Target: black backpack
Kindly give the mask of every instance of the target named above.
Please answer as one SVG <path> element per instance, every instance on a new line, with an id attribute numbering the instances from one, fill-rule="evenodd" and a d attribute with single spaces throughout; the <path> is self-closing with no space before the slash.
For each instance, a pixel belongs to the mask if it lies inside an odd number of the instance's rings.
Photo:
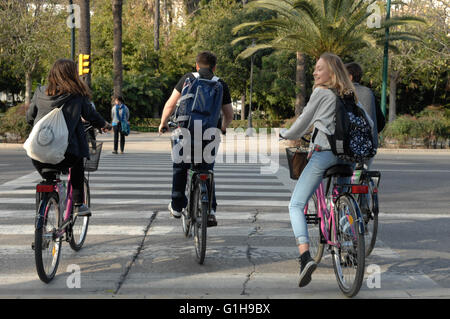
<path id="1" fill-rule="evenodd" d="M 355 103 L 354 94 L 343 96 L 343 98 L 337 95 L 336 104 L 335 125 L 335 133 L 327 136 L 329 142 L 333 153 L 341 159 L 352 162 L 365 162 L 376 155 L 376 149 L 374 145 L 372 130 L 366 114 L 362 108 Z"/>

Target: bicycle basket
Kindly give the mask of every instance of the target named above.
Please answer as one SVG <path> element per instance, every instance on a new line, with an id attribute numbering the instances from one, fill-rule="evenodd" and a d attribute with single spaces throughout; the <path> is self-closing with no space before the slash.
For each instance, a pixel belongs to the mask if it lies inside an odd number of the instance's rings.
<path id="1" fill-rule="evenodd" d="M 90 172 L 97 171 L 101 153 L 103 142 L 97 142 L 95 143 L 90 143 L 89 148 L 89 159 L 86 159 L 85 166 L 85 171 Z"/>
<path id="2" fill-rule="evenodd" d="M 308 152 L 306 149 L 299 147 L 289 147 L 291 148 L 286 148 L 286 151 L 288 163 L 290 174 L 290 178 L 296 180 L 299 178 L 303 170 L 307 164 L 308 160 L 307 161 Z"/>

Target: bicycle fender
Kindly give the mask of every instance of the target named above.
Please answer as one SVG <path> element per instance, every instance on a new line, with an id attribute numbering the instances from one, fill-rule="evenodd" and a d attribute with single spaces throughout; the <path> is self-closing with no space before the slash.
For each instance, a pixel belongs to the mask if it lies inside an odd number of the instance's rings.
<path id="1" fill-rule="evenodd" d="M 346 196 L 351 200 L 355 209 L 357 217 L 359 232 L 362 235 L 364 235 L 364 224 L 363 219 L 359 206 L 357 202 L 351 193 L 345 193 L 338 197 Z"/>
<path id="2" fill-rule="evenodd" d="M 36 215 L 35 220 L 35 229 L 39 229 L 42 228 L 44 220 L 45 211 L 49 198 L 47 195 L 44 195 L 40 203 L 39 208 Z"/>
<path id="3" fill-rule="evenodd" d="M 373 204 L 374 202 L 373 211 L 374 215 L 378 215 L 379 213 L 378 194 L 377 196 L 377 194 L 373 194 Z"/>
<path id="4" fill-rule="evenodd" d="M 201 202 L 204 203 L 209 204 L 208 190 L 207 186 L 205 182 L 201 182 L 200 184 L 201 198 Z"/>

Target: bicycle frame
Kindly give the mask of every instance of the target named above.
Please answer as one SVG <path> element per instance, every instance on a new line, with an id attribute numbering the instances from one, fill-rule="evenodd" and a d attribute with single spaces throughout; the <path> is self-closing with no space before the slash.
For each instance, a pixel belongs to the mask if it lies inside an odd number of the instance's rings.
<path id="1" fill-rule="evenodd" d="M 338 188 L 349 186 L 345 184 L 341 185 L 334 185 L 330 199 L 330 209 L 327 208 L 326 197 L 324 191 L 324 187 L 321 182 L 315 192 L 317 200 L 317 215 L 320 221 L 321 236 L 323 236 L 324 243 L 339 248 L 341 247 L 336 237 L 337 231 L 336 231 L 335 208 L 335 204 L 341 196 L 347 196 L 351 200 L 357 215 L 357 220 L 358 230 L 360 234 L 364 234 L 364 225 L 362 215 L 358 204 L 350 192 L 339 192 Z M 355 223 L 350 223 L 352 228 L 353 233 L 356 233 L 354 228 Z M 305 207 L 305 215 L 308 209 L 308 203 Z M 332 229 L 335 236 L 331 238 Z"/>
<path id="2" fill-rule="evenodd" d="M 36 221 L 36 228 L 42 227 L 44 221 L 47 217 L 48 212 L 47 205 L 48 199 L 48 194 L 55 192 L 58 194 L 58 202 L 60 211 L 65 210 L 64 217 L 62 221 L 62 225 L 57 229 L 55 234 L 52 235 L 55 239 L 63 236 L 66 232 L 67 227 L 71 221 L 71 216 L 73 212 L 72 204 L 73 204 L 72 188 L 71 179 L 71 169 L 69 169 L 68 180 L 67 184 L 66 197 L 64 203 L 60 202 L 60 195 L 62 192 L 61 182 L 57 181 L 55 184 L 47 185 L 41 189 L 37 188 L 37 192 L 46 194 L 42 197 L 39 209 L 39 213 L 38 217 Z"/>
<path id="3" fill-rule="evenodd" d="M 190 190 L 189 199 L 189 206 L 191 209 L 192 201 L 192 196 L 194 188 L 197 182 L 200 184 L 200 191 L 201 199 L 202 203 L 207 203 L 210 211 L 212 203 L 210 199 L 212 199 L 212 188 L 214 177 L 213 171 L 204 171 L 193 168 L 189 170 L 191 170 L 192 174 L 190 179 L 190 183 L 189 192 Z M 191 216 L 192 218 L 192 213 Z"/>

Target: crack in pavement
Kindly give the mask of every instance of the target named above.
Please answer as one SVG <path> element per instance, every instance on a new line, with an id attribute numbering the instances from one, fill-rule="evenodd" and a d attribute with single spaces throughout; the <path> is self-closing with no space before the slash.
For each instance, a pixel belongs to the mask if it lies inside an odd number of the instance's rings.
<path id="1" fill-rule="evenodd" d="M 115 295 L 118 294 L 130 271 L 132 267 L 136 261 L 142 250 L 149 230 L 158 213 L 158 211 L 154 211 L 145 229 L 144 230 L 144 234 L 142 239 L 136 250 L 136 251 L 132 257 L 131 261 L 128 263 L 123 272 L 117 284 L 116 289 L 113 294 Z"/>
<path id="2" fill-rule="evenodd" d="M 251 237 L 258 233 L 258 231 L 262 228 L 260 227 L 255 225 L 249 234 L 248 233 L 247 246 L 246 255 L 248 260 L 252 265 L 252 271 L 248 274 L 246 279 L 243 284 L 243 288 L 241 294 L 239 295 L 249 295 L 246 291 L 247 285 L 256 271 L 256 265 L 254 261 L 252 260 L 251 255 L 251 251 L 255 249 L 256 248 L 252 248 L 249 242 L 250 237 Z M 257 217 L 260 211 L 256 210 L 256 213 L 253 215 L 252 224 L 255 224 L 257 221 Z"/>

